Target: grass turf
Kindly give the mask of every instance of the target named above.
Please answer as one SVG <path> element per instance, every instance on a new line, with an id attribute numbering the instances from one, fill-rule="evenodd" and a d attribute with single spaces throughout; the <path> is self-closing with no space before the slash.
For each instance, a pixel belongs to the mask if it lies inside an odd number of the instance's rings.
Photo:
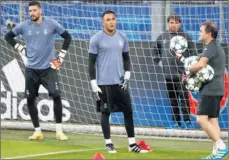
<path id="1" fill-rule="evenodd" d="M 21 158 L 36 159 L 91 159 L 95 153 L 102 153 L 106 159 L 199 159 L 206 156 L 211 153 L 212 145 L 211 141 L 191 141 L 177 140 L 159 139 L 149 138 L 145 139 L 148 144 L 153 148 L 152 152 L 145 154 L 128 153 L 128 143 L 127 138 L 114 136 L 113 135 L 112 140 L 118 152 L 117 154 L 109 154 L 105 152 L 104 145 L 104 141 L 102 135 L 86 135 L 70 133 L 66 134 L 69 136 L 69 141 L 57 141 L 55 138 L 55 132 L 43 132 L 44 139 L 40 141 L 31 141 L 27 139 L 32 133 L 32 131 L 10 130 L 1 130 L 1 158 L 6 158 L 24 156 L 26 156 Z M 39 154 L 52 154 L 50 155 L 37 155 Z M 60 153 L 63 151 L 65 153 Z"/>

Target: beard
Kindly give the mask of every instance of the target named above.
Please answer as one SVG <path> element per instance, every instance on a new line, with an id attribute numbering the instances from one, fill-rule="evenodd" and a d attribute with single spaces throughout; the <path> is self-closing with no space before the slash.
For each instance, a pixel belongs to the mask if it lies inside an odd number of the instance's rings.
<path id="1" fill-rule="evenodd" d="M 31 20 L 35 22 L 39 20 L 40 16 L 36 17 L 32 16 L 34 17 L 31 17 Z"/>

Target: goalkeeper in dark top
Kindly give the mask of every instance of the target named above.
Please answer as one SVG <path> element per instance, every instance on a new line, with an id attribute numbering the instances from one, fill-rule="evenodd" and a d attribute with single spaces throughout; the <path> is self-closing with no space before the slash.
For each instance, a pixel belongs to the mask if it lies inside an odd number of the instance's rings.
<path id="1" fill-rule="evenodd" d="M 213 141 L 213 149 L 212 154 L 202 159 L 221 159 L 228 154 L 228 149 L 227 147 L 220 137 L 220 130 L 218 122 L 218 118 L 220 113 L 220 102 L 224 94 L 224 79 L 225 63 L 225 59 L 226 59 L 224 50 L 217 39 L 218 31 L 216 24 L 210 21 L 206 21 L 201 25 L 199 33 L 199 38 L 205 45 L 202 53 L 198 62 L 188 67 L 186 73 L 190 72 L 193 73 L 197 72 L 208 65 L 210 65 L 214 70 L 214 77 L 210 82 L 204 83 L 200 90 L 199 106 L 197 112 L 197 121 L 202 128 Z"/>
<path id="2" fill-rule="evenodd" d="M 71 41 L 71 37 L 69 33 L 55 20 L 51 18 L 41 16 L 42 11 L 40 2 L 35 1 L 29 2 L 29 14 L 31 18 L 30 20 L 27 20 L 18 24 L 11 30 L 6 34 L 5 39 L 11 45 L 17 50 L 20 55 L 25 56 L 27 60 L 25 66 L 25 95 L 27 99 L 27 105 L 28 109 L 35 131 L 33 135 L 28 138 L 31 140 L 36 140 L 43 139 L 43 135 L 39 124 L 38 111 L 36 105 L 36 98 L 38 95 L 38 89 L 41 84 L 48 90 L 49 94 L 53 99 L 54 103 L 54 112 L 56 123 L 56 138 L 59 140 L 66 140 L 69 138 L 62 132 L 62 106 L 59 83 L 58 78 L 57 71 L 60 67 L 63 62 Z M 57 57 L 55 57 L 54 53 L 54 49 L 55 35 L 58 34 L 65 39 L 62 48 Z M 21 34 L 25 42 L 25 46 L 21 44 L 17 43 L 14 37 L 19 35 Z"/>
<path id="3" fill-rule="evenodd" d="M 183 63 L 180 59 L 181 56 L 170 50 L 171 39 L 177 36 L 181 36 L 187 40 L 188 44 L 187 49 L 182 53 L 183 57 L 187 57 L 191 56 L 196 55 L 194 44 L 190 36 L 180 28 L 181 20 L 180 16 L 175 14 L 171 14 L 167 19 L 169 30 L 168 30 L 161 34 L 157 37 L 155 45 L 153 47 L 153 51 L 154 61 L 160 65 L 163 65 L 163 74 L 165 78 L 166 86 L 168 95 L 172 109 L 172 118 L 173 122 L 171 126 L 173 128 L 178 128 L 183 127 L 187 129 L 191 127 L 190 108 L 188 97 L 188 91 L 182 83 L 182 75 L 184 72 L 184 68 Z M 180 112 L 179 105 L 183 115 L 184 125 L 182 125 Z"/>
<path id="4" fill-rule="evenodd" d="M 97 111 L 101 113 L 101 125 L 105 141 L 106 147 L 107 152 L 111 153 L 115 153 L 117 152 L 111 140 L 110 133 L 110 127 L 109 118 L 111 112 L 123 112 L 124 118 L 125 127 L 127 132 L 129 145 L 129 151 L 139 153 L 145 153 L 149 150 L 144 150 L 139 147 L 136 143 L 135 138 L 133 117 L 133 113 L 130 95 L 128 89 L 128 85 L 130 78 L 130 66 L 129 45 L 128 41 L 126 37 L 123 33 L 116 29 L 116 14 L 112 11 L 107 11 L 102 14 L 102 22 L 105 28 L 91 37 L 89 47 L 89 72 L 93 94 L 97 104 Z"/>

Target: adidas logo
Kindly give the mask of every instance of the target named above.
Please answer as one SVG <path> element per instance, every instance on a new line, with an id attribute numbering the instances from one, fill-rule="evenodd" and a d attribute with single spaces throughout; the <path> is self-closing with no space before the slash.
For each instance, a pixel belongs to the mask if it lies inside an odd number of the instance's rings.
<path id="1" fill-rule="evenodd" d="M 5 77 L 4 81 L 1 80 L 1 119 L 17 119 L 30 120 L 30 117 L 28 113 L 27 106 L 27 101 L 24 96 L 25 88 L 25 78 L 17 60 L 15 59 L 14 59 L 4 66 L 2 68 L 3 73 Z M 51 98 L 49 100 L 48 95 L 48 91 L 41 85 L 38 92 L 39 92 L 40 97 L 48 97 L 46 98 L 38 98 L 37 105 L 39 117 L 41 121 L 54 121 L 53 104 L 53 102 Z M 71 115 L 70 108 L 70 103 L 66 100 L 62 99 L 63 109 L 63 121 L 67 121 L 70 120 Z M 24 62 L 25 64 L 25 59 L 22 57 Z M 8 83 L 8 86 L 3 84 Z"/>
<path id="2" fill-rule="evenodd" d="M 22 71 L 16 59 L 14 59 L 2 68 L 2 70 L 8 82 L 12 92 L 24 92 L 25 90 L 25 79 Z M 48 93 L 48 91 L 41 85 L 39 89 L 39 93 Z M 6 91 L 5 87 L 1 80 L 1 91 Z"/>

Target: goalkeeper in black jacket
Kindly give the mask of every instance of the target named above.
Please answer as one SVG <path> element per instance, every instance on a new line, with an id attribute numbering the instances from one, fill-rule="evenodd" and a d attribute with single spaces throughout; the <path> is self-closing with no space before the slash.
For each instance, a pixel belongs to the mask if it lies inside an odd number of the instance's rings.
<path id="1" fill-rule="evenodd" d="M 183 57 L 187 57 L 191 56 L 196 55 L 194 44 L 192 41 L 191 37 L 180 28 L 181 19 L 179 15 L 172 14 L 166 18 L 168 23 L 169 29 L 160 35 L 158 37 L 153 47 L 153 54 L 155 62 L 163 65 L 163 72 L 165 77 L 167 92 L 168 90 L 168 96 L 171 104 L 172 110 L 172 118 L 173 122 L 171 126 L 173 128 L 178 128 L 182 127 L 186 128 L 190 128 L 191 121 L 190 116 L 190 108 L 188 98 L 188 92 L 186 88 L 182 84 L 182 75 L 184 72 L 184 67 L 182 62 L 178 58 L 177 60 L 177 55 L 170 51 L 170 40 L 175 36 L 181 36 L 185 38 L 188 42 L 188 46 L 186 50 L 182 54 Z M 180 102 L 181 109 L 183 113 L 183 119 L 185 122 L 184 126 L 181 125 L 181 120 L 179 106 L 179 98 Z"/>

